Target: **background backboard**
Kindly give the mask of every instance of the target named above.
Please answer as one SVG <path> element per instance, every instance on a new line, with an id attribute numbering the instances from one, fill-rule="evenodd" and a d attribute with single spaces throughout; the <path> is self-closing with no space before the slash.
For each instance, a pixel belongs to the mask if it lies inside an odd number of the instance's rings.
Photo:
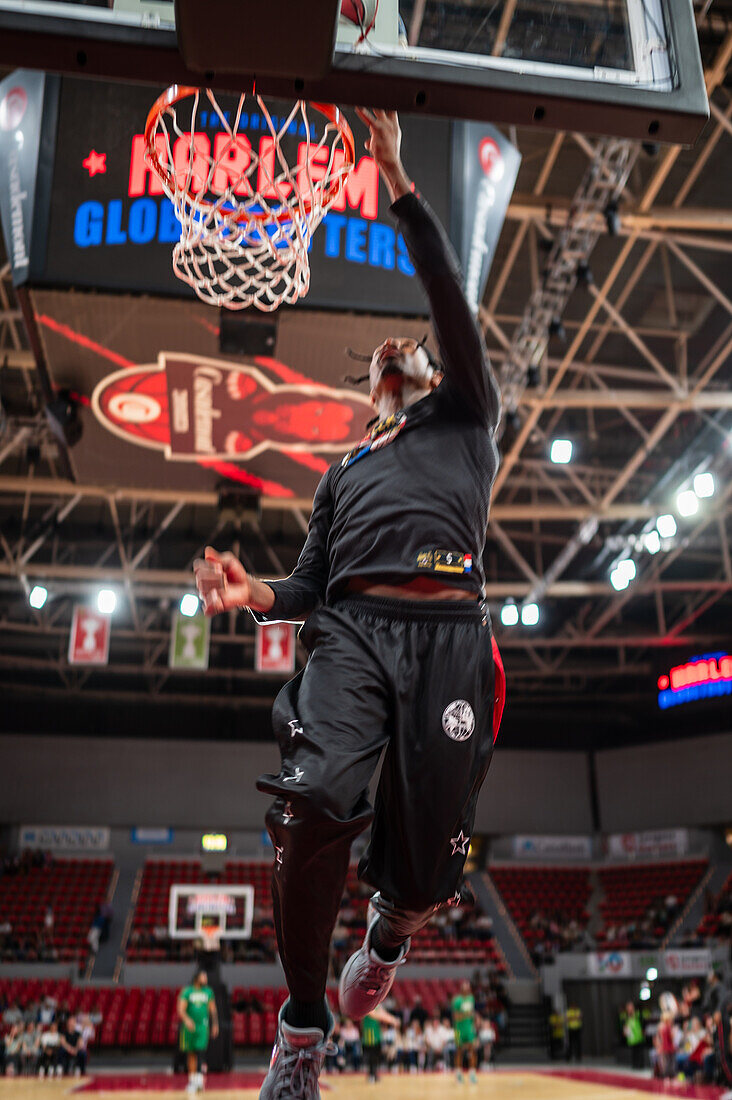
<path id="1" fill-rule="evenodd" d="M 261 93 L 353 105 L 360 103 L 427 114 L 600 133 L 651 140 L 693 143 L 708 113 L 693 10 L 689 0 L 567 0 L 533 0 L 380 0 L 374 30 L 360 43 L 358 28 L 339 19 L 330 68 L 317 78 L 293 70 L 293 61 L 283 61 L 281 71 L 273 71 L 270 21 L 277 19 L 277 33 L 310 43 L 308 51 L 320 49 L 315 34 L 334 34 L 320 9 L 332 9 L 332 0 L 306 8 L 282 0 L 276 12 L 260 3 L 247 4 L 247 39 L 220 33 L 220 20 L 200 18 L 195 52 L 186 49 L 176 29 L 176 6 L 163 0 L 117 0 L 113 7 L 46 0 L 0 0 L 0 62 L 68 73 L 171 84 L 175 82 L 247 90 L 255 77 Z M 179 11 L 194 15 L 201 0 L 180 0 Z M 221 14 L 233 0 L 215 0 Z"/>
<path id="2" fill-rule="evenodd" d="M 216 929 L 220 937 L 231 939 L 251 939 L 254 903 L 254 887 L 250 885 L 232 885 L 226 884 L 206 885 L 188 884 L 173 884 L 170 889 L 169 912 L 169 934 L 172 939 L 193 939 L 202 938 L 206 930 Z"/>

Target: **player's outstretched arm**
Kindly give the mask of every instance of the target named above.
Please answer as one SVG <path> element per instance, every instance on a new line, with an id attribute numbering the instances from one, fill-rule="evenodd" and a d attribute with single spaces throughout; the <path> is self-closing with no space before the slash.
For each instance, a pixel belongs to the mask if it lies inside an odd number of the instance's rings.
<path id="1" fill-rule="evenodd" d="M 445 383 L 459 394 L 466 409 L 494 430 L 501 414 L 499 392 L 482 335 L 463 292 L 463 281 L 456 255 L 440 223 L 427 204 L 414 193 L 414 188 L 401 162 L 401 132 L 396 112 L 360 109 L 356 112 L 370 130 L 366 147 L 376 161 L 389 194 L 411 259 L 429 299 L 432 318 L 446 376 Z"/>

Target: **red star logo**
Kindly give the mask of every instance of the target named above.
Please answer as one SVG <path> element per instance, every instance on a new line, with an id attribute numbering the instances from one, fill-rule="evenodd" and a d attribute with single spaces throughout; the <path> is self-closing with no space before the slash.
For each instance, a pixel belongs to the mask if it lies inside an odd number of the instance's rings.
<path id="1" fill-rule="evenodd" d="M 93 149 L 82 163 L 83 167 L 87 169 L 91 178 L 97 174 L 102 174 L 106 173 L 106 154 L 98 153 Z"/>

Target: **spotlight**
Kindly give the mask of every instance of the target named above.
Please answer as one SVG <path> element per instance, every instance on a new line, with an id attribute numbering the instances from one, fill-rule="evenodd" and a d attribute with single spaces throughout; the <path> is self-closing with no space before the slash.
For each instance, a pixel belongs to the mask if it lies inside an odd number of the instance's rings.
<path id="1" fill-rule="evenodd" d="M 527 369 L 526 380 L 526 387 L 531 389 L 538 388 L 540 381 L 540 371 L 538 366 L 534 365 L 530 365 Z"/>
<path id="2" fill-rule="evenodd" d="M 648 1001 L 651 997 L 651 990 L 649 986 L 645 985 L 646 986 L 641 987 L 639 996 L 641 1001 Z"/>
<path id="3" fill-rule="evenodd" d="M 552 443 L 550 453 L 550 458 L 553 463 L 558 464 L 567 464 L 571 461 L 573 446 L 571 440 L 563 439 L 555 439 Z"/>
<path id="4" fill-rule="evenodd" d="M 648 982 L 652 982 L 658 979 L 658 972 L 657 968 L 653 967 L 648 967 L 646 974 L 646 978 Z"/>
<path id="5" fill-rule="evenodd" d="M 48 424 L 53 434 L 63 446 L 73 447 L 78 443 L 82 434 L 83 426 L 79 416 L 77 403 L 68 390 L 61 390 L 47 403 L 45 411 Z"/>
<path id="6" fill-rule="evenodd" d="M 533 603 L 525 604 L 521 609 L 521 621 L 524 626 L 534 626 L 538 624 L 539 620 L 539 608 L 537 604 Z"/>
<path id="7" fill-rule="evenodd" d="M 502 607 L 500 615 L 502 624 L 509 627 L 517 625 L 519 618 L 519 613 L 518 608 L 515 603 L 509 601 Z"/>
<path id="8" fill-rule="evenodd" d="M 665 514 L 658 517 L 656 523 L 656 527 L 660 536 L 667 539 L 675 536 L 677 529 L 677 524 L 672 514 Z"/>
<path id="9" fill-rule="evenodd" d="M 636 575 L 636 569 L 635 562 L 631 559 L 624 559 L 616 564 L 610 575 L 610 580 L 611 584 L 616 591 L 621 591 L 627 588 Z"/>
<path id="10" fill-rule="evenodd" d="M 32 589 L 29 595 L 29 603 L 32 608 L 39 610 L 44 606 L 47 599 L 48 593 L 46 588 L 40 585 L 35 585 Z"/>
<path id="11" fill-rule="evenodd" d="M 699 498 L 692 488 L 677 493 L 676 504 L 678 513 L 683 517 L 689 517 L 695 515 L 699 509 Z"/>
<path id="12" fill-rule="evenodd" d="M 192 617 L 197 614 L 199 607 L 199 599 L 197 595 L 190 593 L 186 593 L 182 598 L 179 605 L 180 613 L 186 617 Z"/>
<path id="13" fill-rule="evenodd" d="M 577 283 L 583 286 L 591 286 L 594 282 L 594 278 L 593 273 L 587 262 L 581 261 L 577 266 L 576 273 Z"/>
<path id="14" fill-rule="evenodd" d="M 644 536 L 643 541 L 645 549 L 651 554 L 655 554 L 659 552 L 661 548 L 661 542 L 659 532 L 656 530 L 652 530 Z"/>
<path id="15" fill-rule="evenodd" d="M 608 232 L 610 236 L 616 236 L 619 234 L 621 225 L 617 202 L 613 200 L 605 206 L 604 215 Z"/>
<path id="16" fill-rule="evenodd" d="M 627 576 L 629 581 L 633 580 L 636 576 L 637 572 L 636 565 L 632 558 L 627 558 L 618 562 L 616 568 L 620 571 L 621 575 Z"/>
<path id="17" fill-rule="evenodd" d="M 654 158 L 658 156 L 660 149 L 660 145 L 655 142 L 642 142 L 641 145 L 644 152 L 649 158 Z"/>
<path id="18" fill-rule="evenodd" d="M 694 477 L 693 488 L 697 497 L 702 498 L 708 498 L 713 496 L 715 491 L 715 483 L 713 474 L 711 472 L 699 473 Z"/>
<path id="19" fill-rule="evenodd" d="M 97 595 L 97 607 L 99 612 L 103 614 L 110 615 L 115 611 L 117 600 L 115 592 L 110 589 L 100 589 Z"/>
<path id="20" fill-rule="evenodd" d="M 560 319 L 558 318 L 553 318 L 549 324 L 548 331 L 550 337 L 556 337 L 562 341 L 566 341 L 566 331 Z"/>

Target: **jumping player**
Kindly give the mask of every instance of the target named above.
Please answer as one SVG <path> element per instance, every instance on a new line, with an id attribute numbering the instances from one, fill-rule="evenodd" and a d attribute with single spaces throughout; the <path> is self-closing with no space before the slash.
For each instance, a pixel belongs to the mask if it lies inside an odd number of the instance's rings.
<path id="1" fill-rule="evenodd" d="M 475 1020 L 475 1002 L 470 982 L 465 979 L 461 985 L 460 992 L 453 997 L 451 1008 L 456 1047 L 456 1059 L 457 1081 L 462 1084 L 463 1078 L 463 1068 L 466 1052 L 470 1073 L 470 1080 L 472 1084 L 477 1082 L 476 1070 L 477 1058 Z"/>
<path id="2" fill-rule="evenodd" d="M 207 973 L 202 969 L 196 972 L 193 984 L 184 988 L 179 995 L 177 1006 L 178 1015 L 181 1022 L 180 1035 L 181 1050 L 187 1053 L 187 1061 L 189 1078 L 186 1090 L 189 1096 L 202 1091 L 204 1086 L 204 1078 L 202 1070 L 202 1058 L 209 1046 L 209 1032 L 214 1039 L 218 1034 L 218 1019 L 214 993 L 207 983 Z"/>
<path id="3" fill-rule="evenodd" d="M 273 896 L 277 937 L 290 995 L 281 1010 L 271 1064 L 259 1100 L 319 1096 L 317 1081 L 334 1023 L 325 998 L 331 934 L 343 894 L 352 839 L 371 824 L 371 841 L 358 873 L 374 888 L 363 946 L 345 965 L 340 982 L 340 1010 L 351 1019 L 363 1019 L 385 998 L 417 932 L 441 903 L 458 903 L 478 794 L 487 773 L 503 697 L 502 670 L 494 659 L 490 621 L 483 600 L 483 554 L 492 485 L 499 461 L 494 436 L 499 416 L 499 395 L 482 337 L 464 296 L 456 257 L 434 214 L 416 192 L 400 160 L 400 126 L 395 112 L 358 110 L 369 131 L 367 145 L 392 199 L 392 210 L 428 299 L 441 365 L 415 339 L 388 338 L 374 351 L 367 376 L 378 422 L 358 447 L 328 469 L 316 491 L 307 539 L 294 572 L 285 580 L 266 583 L 247 574 L 232 554 L 206 549 L 206 561 L 195 564 L 198 588 L 208 615 L 245 606 L 261 621 L 306 620 L 300 636 L 309 653 L 308 665 L 278 694 L 272 717 L 283 760 L 279 774 L 260 777 L 258 788 L 275 796 L 266 821 L 275 849 Z M 368 785 L 384 748 L 385 754 L 375 809 L 368 803 Z"/>

